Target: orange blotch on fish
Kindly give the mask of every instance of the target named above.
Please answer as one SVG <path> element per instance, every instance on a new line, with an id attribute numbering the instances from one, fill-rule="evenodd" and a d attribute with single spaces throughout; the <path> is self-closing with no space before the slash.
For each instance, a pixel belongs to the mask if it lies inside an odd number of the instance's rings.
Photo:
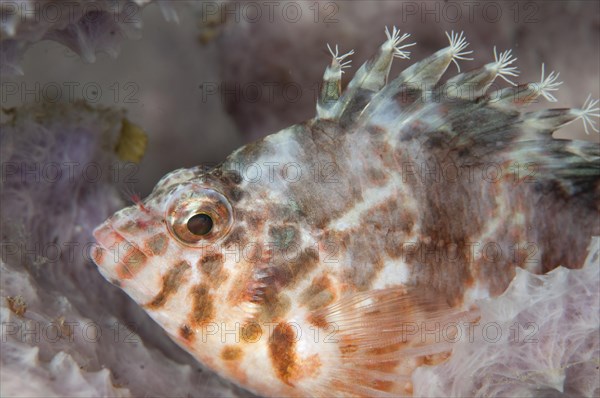
<path id="1" fill-rule="evenodd" d="M 311 285 L 303 291 L 300 297 L 300 304 L 307 307 L 309 310 L 313 311 L 326 306 L 333 302 L 335 299 L 335 292 L 332 281 L 325 275 L 313 278 Z"/>
<path id="2" fill-rule="evenodd" d="M 340 352 L 344 355 L 346 355 L 354 353 L 358 350 L 359 346 L 356 344 L 349 343 L 345 343 L 339 347 Z"/>
<path id="3" fill-rule="evenodd" d="M 449 352 L 443 352 L 437 354 L 427 355 L 422 358 L 422 363 L 423 365 L 432 366 L 437 365 L 445 361 L 450 357 L 451 353 Z"/>
<path id="4" fill-rule="evenodd" d="M 242 325 L 241 332 L 241 337 L 244 342 L 249 343 L 256 343 L 261 339 L 262 335 L 262 329 L 259 323 L 255 322 L 249 322 Z"/>
<path id="5" fill-rule="evenodd" d="M 101 247 L 99 245 L 95 245 L 92 247 L 91 254 L 92 258 L 96 265 L 97 264 L 102 264 L 103 260 L 104 260 L 105 250 Z"/>
<path id="6" fill-rule="evenodd" d="M 275 373 L 280 380 L 292 387 L 291 379 L 293 379 L 297 368 L 297 359 L 295 347 L 296 332 L 292 326 L 285 322 L 281 322 L 274 328 L 273 333 L 269 340 L 269 351 L 272 363 L 275 369 Z"/>
<path id="7" fill-rule="evenodd" d="M 225 361 L 225 365 L 229 371 L 230 375 L 240 382 L 245 383 L 247 380 L 247 376 L 245 371 L 240 367 L 240 363 L 243 356 L 243 352 L 240 347 L 228 345 L 223 348 L 221 352 L 221 358 Z"/>
<path id="8" fill-rule="evenodd" d="M 243 355 L 243 351 L 240 347 L 228 345 L 223 348 L 221 352 L 221 358 L 225 361 L 237 361 L 241 359 Z"/>
<path id="9" fill-rule="evenodd" d="M 179 329 L 179 335 L 186 343 L 190 343 L 193 342 L 195 336 L 194 332 L 187 324 L 183 324 Z"/>
<path id="10" fill-rule="evenodd" d="M 307 317 L 307 321 L 312 325 L 319 328 L 326 328 L 329 324 L 324 314 L 314 313 L 310 312 Z"/>
<path id="11" fill-rule="evenodd" d="M 377 390 L 381 391 L 390 392 L 394 386 L 395 384 L 394 382 L 385 380 L 381 380 L 375 379 L 370 383 L 370 387 Z"/>

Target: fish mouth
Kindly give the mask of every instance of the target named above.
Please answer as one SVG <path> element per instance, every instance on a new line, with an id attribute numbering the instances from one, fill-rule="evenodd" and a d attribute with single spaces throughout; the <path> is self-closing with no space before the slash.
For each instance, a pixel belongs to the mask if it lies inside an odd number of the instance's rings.
<path id="1" fill-rule="evenodd" d="M 119 242 L 116 232 L 108 220 L 94 229 L 92 234 L 96 241 L 92 245 L 90 249 L 90 256 L 93 261 L 106 279 L 114 279 L 114 276 L 109 271 L 119 264 L 114 261 L 114 256 L 111 256 L 111 252 Z"/>
<path id="2" fill-rule="evenodd" d="M 92 244 L 90 251 L 90 256 L 104 277 L 110 281 L 130 279 L 136 275 L 142 268 L 146 261 L 146 256 L 134 244 L 129 241 L 121 234 L 117 230 L 109 219 L 99 226 L 93 231 L 93 235 L 97 243 Z"/>

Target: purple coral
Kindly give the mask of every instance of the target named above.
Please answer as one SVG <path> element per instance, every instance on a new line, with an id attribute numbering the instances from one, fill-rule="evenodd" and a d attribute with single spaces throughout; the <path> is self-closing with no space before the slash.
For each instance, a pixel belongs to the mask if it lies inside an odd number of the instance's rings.
<path id="1" fill-rule="evenodd" d="M 19 65 L 21 58 L 29 46 L 41 40 L 54 40 L 66 46 L 79 55 L 87 62 L 94 62 L 98 52 L 105 52 L 115 58 L 118 54 L 123 38 L 138 36 L 141 25 L 141 9 L 153 0 L 127 0 L 111 1 L 107 0 L 77 1 L 8 0 L 0 2 L 0 72 L 11 75 L 23 73 Z M 166 19 L 177 20 L 177 16 L 171 8 L 168 2 L 158 1 Z"/>
<path id="2" fill-rule="evenodd" d="M 47 104 L 29 105 L 9 112 L 1 130 L 2 181 L 0 223 L 2 227 L 2 253 L 0 287 L 0 316 L 2 325 L 1 366 L 1 396 L 145 396 L 149 394 L 168 396 L 205 395 L 239 395 L 239 390 L 210 373 L 205 371 L 170 340 L 158 325 L 154 324 L 136 304 L 102 278 L 88 257 L 92 228 L 124 204 L 116 184 L 132 174 L 118 174 L 119 162 L 114 151 L 123 129 L 124 112 L 106 108 L 93 108 L 82 101 L 72 104 Z"/>

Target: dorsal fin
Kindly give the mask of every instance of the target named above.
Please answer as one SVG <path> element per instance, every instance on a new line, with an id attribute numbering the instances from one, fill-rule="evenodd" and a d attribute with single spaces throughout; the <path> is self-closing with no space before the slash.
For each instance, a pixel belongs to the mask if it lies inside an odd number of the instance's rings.
<path id="1" fill-rule="evenodd" d="M 386 28 L 387 39 L 380 47 L 376 55 L 363 64 L 356 73 L 343 94 L 339 96 L 340 81 L 343 67 L 348 65 L 345 58 L 354 52 L 339 57 L 336 46 L 335 52 L 330 49 L 333 57 L 332 64 L 325 70 L 323 86 L 317 106 L 317 118 L 340 120 L 341 125 L 346 125 L 357 117 L 367 104 L 375 102 L 373 96 L 383 99 L 392 94 L 407 82 L 416 82 L 427 87 L 433 87 L 439 80 L 451 62 L 455 63 L 460 71 L 457 60 L 472 60 L 466 56 L 473 51 L 464 51 L 468 45 L 463 32 L 446 34 L 450 42 L 448 47 L 440 50 L 431 56 L 407 68 L 393 81 L 386 86 L 393 58 L 407 59 L 411 53 L 404 50 L 416 43 L 400 45 L 411 35 L 407 34 L 400 35 L 400 31 L 395 26 L 391 32 Z"/>
<path id="2" fill-rule="evenodd" d="M 517 85 L 509 79 L 508 76 L 518 76 L 519 70 L 514 66 L 509 66 L 518 59 L 512 57 L 512 50 L 503 51 L 499 56 L 494 46 L 494 62 L 489 63 L 480 68 L 464 73 L 458 75 L 452 78 L 435 90 L 434 96 L 438 96 L 442 95 L 451 98 L 472 99 L 482 97 L 497 77 L 500 77 L 512 85 Z"/>
<path id="3" fill-rule="evenodd" d="M 507 161 L 527 162 L 527 158 L 536 160 L 542 179 L 557 181 L 570 195 L 587 189 L 595 202 L 600 194 L 599 181 L 600 162 L 597 144 L 553 139 L 552 133 L 566 124 L 579 119 L 583 122 L 586 133 L 598 130 L 594 119 L 600 117 L 597 100 L 587 99 L 581 108 L 554 109 L 528 112 L 523 107 L 541 96 L 551 102 L 556 101 L 555 94 L 561 84 L 558 73 L 552 71 L 547 75 L 543 63 L 540 82 L 517 85 L 509 79 L 518 73 L 510 50 L 498 54 L 494 47 L 494 61 L 478 69 L 453 77 L 440 86 L 438 82 L 450 63 L 465 59 L 470 52 L 465 50 L 468 44 L 463 34 L 447 33 L 450 45 L 406 69 L 395 79 L 385 84 L 389 70 L 397 45 L 403 38 L 394 30 L 379 50 L 376 56 L 361 67 L 345 92 L 323 96 L 335 100 L 326 112 L 320 112 L 317 118 L 324 117 L 338 121 L 344 132 L 374 127 L 384 130 L 395 146 L 416 142 L 416 148 L 436 147 L 437 155 L 443 158 L 452 152 L 463 161 Z M 485 93 L 498 76 L 504 79 L 512 87 Z M 447 93 L 450 87 L 461 88 L 473 86 L 471 91 Z"/>
<path id="4" fill-rule="evenodd" d="M 403 41 L 410 37 L 410 34 L 400 35 L 400 31 L 394 26 L 391 33 L 386 26 L 385 32 L 388 39 L 380 47 L 375 55 L 363 64 L 356 73 L 343 94 L 337 101 L 333 102 L 335 95 L 327 94 L 333 92 L 332 83 L 339 86 L 343 66 L 348 65 L 340 62 L 347 56 L 353 53 L 353 51 L 341 57 L 338 56 L 337 50 L 332 54 L 334 59 L 331 67 L 328 67 L 325 73 L 323 86 L 327 91 L 322 90 L 317 109 L 317 118 L 342 119 L 344 114 L 348 114 L 369 101 L 371 96 L 386 85 L 393 58 L 399 58 L 408 59 L 410 52 L 403 50 L 417 43 L 413 43 L 401 45 Z M 329 101 L 329 106 L 325 107 L 321 104 Z"/>

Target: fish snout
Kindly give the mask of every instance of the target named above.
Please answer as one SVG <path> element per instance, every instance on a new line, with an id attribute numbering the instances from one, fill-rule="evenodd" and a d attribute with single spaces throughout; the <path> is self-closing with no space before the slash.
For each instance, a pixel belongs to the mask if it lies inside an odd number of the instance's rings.
<path id="1" fill-rule="evenodd" d="M 110 281 L 131 279 L 137 275 L 144 267 L 148 260 L 146 255 L 134 244 L 125 239 L 113 226 L 109 219 L 92 231 L 97 243 L 91 246 L 90 254 L 91 258 L 95 262 L 103 276 Z"/>

